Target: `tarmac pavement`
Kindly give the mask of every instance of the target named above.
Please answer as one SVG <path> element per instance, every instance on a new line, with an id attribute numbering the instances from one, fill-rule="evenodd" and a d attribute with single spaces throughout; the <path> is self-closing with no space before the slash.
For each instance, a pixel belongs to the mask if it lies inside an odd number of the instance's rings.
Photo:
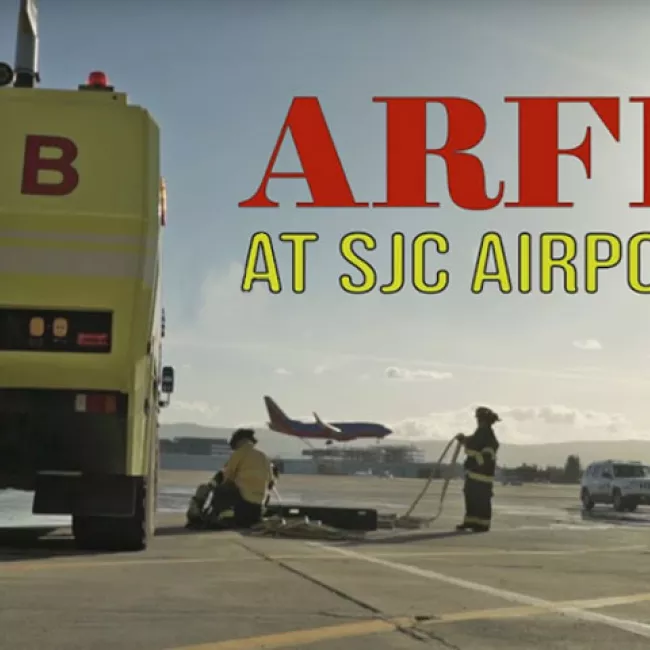
<path id="1" fill-rule="evenodd" d="M 650 643 L 650 512 L 616 517 L 605 507 L 586 519 L 581 515 L 575 487 L 536 486 L 496 487 L 494 529 L 485 535 L 451 533 L 463 513 L 459 484 L 453 483 L 442 517 L 428 530 L 372 533 L 365 540 L 336 543 L 264 538 L 235 533 L 186 532 L 178 515 L 160 515 L 158 535 L 148 551 L 135 554 L 77 554 L 67 530 L 54 531 L 34 544 L 13 542 L 0 550 L 0 647 L 16 650 L 52 649 L 143 650 L 251 650 L 261 648 L 307 648 L 315 650 L 440 648 L 470 650 L 569 650 L 646 649 Z M 422 485 L 421 481 L 380 479 L 369 477 L 282 477 L 283 500 L 375 507 L 383 512 L 404 510 Z M 416 515 L 435 512 L 440 486 L 435 484 Z M 167 484 L 179 486 L 168 472 Z"/>

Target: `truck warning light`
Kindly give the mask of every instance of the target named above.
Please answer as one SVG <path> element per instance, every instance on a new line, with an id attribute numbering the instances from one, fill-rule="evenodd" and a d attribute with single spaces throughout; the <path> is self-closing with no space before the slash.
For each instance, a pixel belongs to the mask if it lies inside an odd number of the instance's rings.
<path id="1" fill-rule="evenodd" d="M 104 87 L 108 86 L 108 80 L 106 74 L 100 71 L 94 71 L 89 74 L 87 81 L 87 85 L 91 86 Z"/>
<path id="2" fill-rule="evenodd" d="M 101 71 L 93 71 L 88 76 L 86 84 L 78 86 L 78 90 L 96 90 L 114 92 L 114 87 L 110 85 L 107 75 Z"/>
<path id="3" fill-rule="evenodd" d="M 53 331 L 54 337 L 59 338 L 66 338 L 68 331 L 68 323 L 67 319 L 63 318 L 56 318 L 53 323 Z"/>
<path id="4" fill-rule="evenodd" d="M 29 333 L 31 337 L 35 338 L 39 338 L 43 336 L 45 332 L 45 320 L 41 317 L 34 317 L 30 320 L 29 327 Z"/>

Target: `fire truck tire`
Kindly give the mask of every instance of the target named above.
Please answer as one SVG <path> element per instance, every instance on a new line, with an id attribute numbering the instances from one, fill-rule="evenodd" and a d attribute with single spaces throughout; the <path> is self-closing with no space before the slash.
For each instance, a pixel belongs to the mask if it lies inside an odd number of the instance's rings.
<path id="1" fill-rule="evenodd" d="M 136 501 L 133 515 L 125 517 L 83 516 L 73 516 L 73 532 L 77 547 L 83 550 L 118 552 L 131 551 L 141 551 L 147 548 L 153 526 L 153 499 L 148 498 L 147 479 L 141 479 L 136 485 Z"/>

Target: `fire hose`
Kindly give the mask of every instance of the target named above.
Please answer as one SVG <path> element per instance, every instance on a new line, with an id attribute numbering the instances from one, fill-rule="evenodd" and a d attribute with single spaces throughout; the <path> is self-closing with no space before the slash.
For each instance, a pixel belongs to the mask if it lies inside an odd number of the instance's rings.
<path id="1" fill-rule="evenodd" d="M 438 502 L 438 508 L 436 512 L 432 517 L 421 519 L 422 518 L 415 519 L 412 515 L 419 504 L 428 491 L 434 479 L 438 477 L 445 458 L 455 441 L 456 445 L 449 462 L 450 467 L 453 467 L 456 463 L 463 444 L 454 437 L 446 446 L 437 461 L 434 465 L 422 489 L 404 514 L 395 520 L 395 527 L 411 527 L 411 523 L 417 523 L 419 527 L 425 527 L 430 525 L 436 521 L 442 514 L 445 500 L 449 485 L 453 477 L 450 470 L 444 478 Z"/>
<path id="2" fill-rule="evenodd" d="M 462 445 L 454 436 L 445 447 L 436 463 L 433 465 L 424 485 L 403 515 L 385 515 L 380 518 L 380 528 L 402 528 L 411 529 L 428 527 L 441 516 L 448 488 L 453 476 L 450 470 L 444 478 L 438 502 L 437 510 L 433 516 L 426 518 L 413 517 L 413 513 L 428 491 L 434 479 L 438 478 L 444 461 L 456 441 L 456 445 L 448 464 L 452 467 L 456 464 Z M 362 534 L 345 531 L 317 522 L 311 521 L 306 517 L 296 518 L 287 518 L 275 516 L 266 519 L 254 528 L 253 534 L 264 536 L 274 536 L 324 539 L 333 540 L 358 539 Z M 279 492 L 274 486 L 273 491 L 277 500 L 281 504 Z"/>

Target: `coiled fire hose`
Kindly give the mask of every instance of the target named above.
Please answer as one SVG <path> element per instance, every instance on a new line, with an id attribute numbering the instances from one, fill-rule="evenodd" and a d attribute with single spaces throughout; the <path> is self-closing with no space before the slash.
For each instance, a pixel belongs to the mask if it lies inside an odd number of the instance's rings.
<path id="1" fill-rule="evenodd" d="M 448 463 L 452 468 L 456 463 L 463 444 L 454 437 L 446 446 L 431 470 L 430 474 L 421 490 L 403 515 L 384 518 L 391 528 L 416 528 L 427 527 L 437 520 L 442 513 L 445 500 L 449 485 L 452 479 L 452 471 L 448 472 L 444 478 L 436 512 L 433 516 L 425 519 L 412 517 L 413 513 L 428 491 L 433 481 L 438 475 L 446 456 L 456 441 L 456 446 Z M 360 537 L 360 534 L 341 530 L 315 522 L 310 521 L 306 518 L 286 519 L 282 517 L 270 517 L 254 528 L 254 534 L 293 537 L 304 537 L 334 540 L 341 540 Z M 279 504 L 281 504 L 280 494 L 274 486 L 273 492 Z"/>

